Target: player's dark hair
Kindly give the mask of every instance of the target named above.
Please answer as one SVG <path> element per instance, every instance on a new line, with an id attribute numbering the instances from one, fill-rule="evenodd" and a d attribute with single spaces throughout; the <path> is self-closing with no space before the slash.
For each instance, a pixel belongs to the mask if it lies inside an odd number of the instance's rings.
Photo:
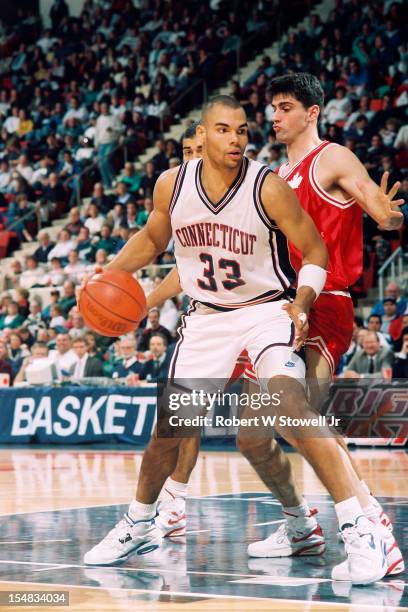
<path id="1" fill-rule="evenodd" d="M 271 83 L 269 90 L 273 96 L 284 94 L 289 94 L 301 103 L 306 109 L 317 104 L 322 111 L 324 104 L 324 92 L 317 77 L 308 73 L 294 73 L 274 78 Z"/>
<path id="2" fill-rule="evenodd" d="M 191 139 L 195 138 L 196 134 L 196 129 L 197 127 L 200 123 L 200 121 L 196 121 L 188 127 L 182 135 L 181 139 L 181 143 L 184 139 Z"/>
<path id="3" fill-rule="evenodd" d="M 376 318 L 382 325 L 382 316 L 378 314 L 371 314 L 368 319 L 369 322 L 372 318 Z"/>
<path id="4" fill-rule="evenodd" d="M 216 95 L 209 99 L 209 100 L 204 106 L 202 115 L 204 119 L 206 115 L 215 105 L 221 105 L 233 109 L 237 109 L 242 108 L 240 102 L 233 97 L 228 95 Z"/>

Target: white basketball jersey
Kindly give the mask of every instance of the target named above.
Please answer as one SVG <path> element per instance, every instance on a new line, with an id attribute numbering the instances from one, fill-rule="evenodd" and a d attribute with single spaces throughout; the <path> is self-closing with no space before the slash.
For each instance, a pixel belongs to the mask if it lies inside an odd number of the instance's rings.
<path id="1" fill-rule="evenodd" d="M 266 214 L 260 195 L 263 182 L 271 170 L 263 165 L 244 157 L 240 172 L 231 186 L 219 202 L 215 204 L 208 198 L 202 183 L 202 160 L 194 160 L 181 165 L 177 177 L 170 205 L 171 222 L 175 244 L 175 253 L 181 285 L 186 294 L 199 302 L 220 310 L 233 309 L 286 297 L 288 289 L 296 276 L 290 264 L 286 237 Z"/>

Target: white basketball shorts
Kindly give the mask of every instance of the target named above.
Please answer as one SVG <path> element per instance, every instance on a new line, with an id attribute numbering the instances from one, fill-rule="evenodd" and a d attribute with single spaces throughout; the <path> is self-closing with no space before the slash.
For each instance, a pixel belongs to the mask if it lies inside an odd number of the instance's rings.
<path id="1" fill-rule="evenodd" d="M 219 311 L 193 301 L 178 330 L 178 339 L 169 370 L 169 380 L 180 379 L 229 379 L 233 371 L 237 358 L 243 349 L 246 348 L 259 380 L 267 380 L 274 376 L 282 375 L 295 378 L 304 385 L 305 371 L 305 362 L 293 349 L 295 334 L 295 328 L 289 316 L 282 308 L 287 300 L 280 300 L 227 311 Z"/>

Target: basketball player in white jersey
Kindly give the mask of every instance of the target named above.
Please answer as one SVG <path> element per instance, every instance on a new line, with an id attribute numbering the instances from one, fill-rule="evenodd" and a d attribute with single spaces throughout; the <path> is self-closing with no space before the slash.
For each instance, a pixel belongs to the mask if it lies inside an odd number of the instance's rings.
<path id="1" fill-rule="evenodd" d="M 193 299 L 192 306 L 181 327 L 169 374 L 170 381 L 180 379 L 228 379 L 243 346 L 247 349 L 259 380 L 266 380 L 269 393 L 284 385 L 288 393 L 281 397 L 280 414 L 313 419 L 316 415 L 307 404 L 304 388 L 305 364 L 292 348 L 297 334 L 297 344 L 304 342 L 308 335 L 307 313 L 326 282 L 327 250 L 313 223 L 300 206 L 292 190 L 266 167 L 242 157 L 248 140 L 246 115 L 237 101 L 227 96 L 217 96 L 206 106 L 199 129 L 204 145 L 203 160 L 193 161 L 164 173 L 155 185 L 154 209 L 145 228 L 130 240 L 106 268 L 134 272 L 149 263 L 165 249 L 173 232 L 178 271 L 183 289 Z M 319 442 L 279 423 L 276 431 L 303 454 L 333 497 L 340 525 L 352 532 L 346 548 L 349 571 L 354 584 L 367 584 L 382 578 L 386 571 L 383 539 L 373 524 L 364 517 L 362 509 L 353 492 L 353 481 L 344 469 L 338 443 L 326 427 L 316 429 Z M 84 560 L 88 564 L 111 564 L 122 560 L 132 553 L 145 554 L 157 548 L 161 542 L 161 534 L 155 525 L 156 501 L 165 480 L 173 470 L 177 460 L 180 438 L 158 439 L 154 437 L 144 453 L 136 495 L 125 516 L 104 539 L 86 554 Z M 298 276 L 298 288 L 293 303 L 288 300 L 288 291 L 294 278 L 288 256 L 287 239 L 303 254 L 303 264 Z"/>

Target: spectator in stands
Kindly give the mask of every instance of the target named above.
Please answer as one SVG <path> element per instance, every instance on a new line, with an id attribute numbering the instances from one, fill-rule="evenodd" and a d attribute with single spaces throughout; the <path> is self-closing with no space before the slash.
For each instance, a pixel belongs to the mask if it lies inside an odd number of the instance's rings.
<path id="1" fill-rule="evenodd" d="M 12 329 L 16 329 L 20 327 L 24 321 L 24 316 L 21 315 L 19 311 L 19 306 L 17 302 L 11 301 L 7 309 L 7 314 L 2 315 L 0 318 L 0 330 L 7 328 Z"/>
<path id="2" fill-rule="evenodd" d="M 33 368 L 33 363 L 41 359 L 43 360 L 47 358 L 49 354 L 49 351 L 47 345 L 41 342 L 36 342 L 31 349 L 31 354 L 27 355 L 22 362 L 21 366 L 15 378 L 14 382 L 17 383 L 28 382 L 31 380 L 30 373 Z M 54 378 L 56 374 L 55 370 L 51 365 L 50 372 L 50 378 L 49 382 L 52 382 L 52 378 Z"/>
<path id="3" fill-rule="evenodd" d="M 136 341 L 134 336 L 125 336 L 120 340 L 119 347 L 119 352 L 121 360 L 119 363 L 115 364 L 112 374 L 112 378 L 125 378 L 131 374 L 139 374 L 142 368 L 142 363 L 138 360 L 138 356 L 136 350 Z"/>
<path id="4" fill-rule="evenodd" d="M 44 269 L 39 266 L 37 261 L 34 256 L 26 256 L 25 268 L 21 274 L 19 281 L 20 287 L 26 289 L 30 289 L 33 287 L 43 286 L 44 273 Z"/>
<path id="5" fill-rule="evenodd" d="M 4 374 L 8 375 L 9 379 L 9 384 L 11 385 L 13 381 L 13 374 L 12 365 L 9 356 L 8 350 L 6 345 L 4 342 L 0 342 L 0 374 L 4 375 Z"/>
<path id="6" fill-rule="evenodd" d="M 62 307 L 58 304 L 53 304 L 50 309 L 51 319 L 49 323 L 49 328 L 59 329 L 57 330 L 63 329 L 67 327 L 67 322 L 64 316 Z"/>
<path id="7" fill-rule="evenodd" d="M 105 217 L 100 213 L 96 204 L 91 203 L 88 208 L 87 217 L 83 225 L 88 228 L 91 236 L 100 233 L 102 226 L 105 221 Z"/>
<path id="8" fill-rule="evenodd" d="M 89 355 L 86 341 L 84 337 L 79 336 L 73 339 L 72 346 L 73 350 L 77 358 L 77 362 L 71 366 L 71 380 L 75 381 L 89 377 L 98 377 L 103 376 L 103 369 L 101 361 L 98 359 Z"/>
<path id="9" fill-rule="evenodd" d="M 48 272 L 44 275 L 43 282 L 48 286 L 61 286 L 66 278 L 65 272 L 63 267 L 61 259 L 53 257 L 50 262 L 48 269 Z"/>
<path id="10" fill-rule="evenodd" d="M 126 215 L 125 222 L 128 228 L 130 229 L 134 228 L 138 228 L 137 219 L 137 208 L 135 203 L 133 202 L 129 202 L 126 207 Z"/>
<path id="11" fill-rule="evenodd" d="M 382 324 L 381 329 L 382 333 L 387 334 L 391 337 L 393 341 L 397 340 L 399 333 L 400 329 L 400 325 L 402 321 L 402 317 L 397 313 L 397 303 L 395 297 L 389 297 L 384 298 L 383 302 L 384 314 L 382 317 Z"/>
<path id="12" fill-rule="evenodd" d="M 45 324 L 42 319 L 41 303 L 38 297 L 33 296 L 30 301 L 29 308 L 29 313 L 27 317 L 24 322 L 24 326 L 29 330 L 32 335 L 36 336 L 40 328 L 44 328 Z"/>
<path id="13" fill-rule="evenodd" d="M 84 338 L 87 331 L 89 331 L 85 325 L 83 317 L 81 313 L 76 309 L 72 309 L 69 316 L 68 325 L 70 327 L 69 332 L 70 337 L 74 340 L 79 337 Z"/>
<path id="14" fill-rule="evenodd" d="M 395 354 L 395 360 L 393 368 L 393 378 L 408 378 L 408 327 L 405 327 L 402 332 L 402 342 L 401 351 Z"/>
<path id="15" fill-rule="evenodd" d="M 73 250 L 75 250 L 76 245 L 70 233 L 67 229 L 63 229 L 59 232 L 57 241 L 54 247 L 49 251 L 48 256 L 48 261 L 51 262 L 55 258 L 61 259 L 64 264 L 67 263 L 69 253 Z"/>
<path id="16" fill-rule="evenodd" d="M 141 177 L 135 170 L 134 164 L 131 162 L 126 162 L 124 168 L 124 174 L 121 178 L 121 182 L 125 183 L 128 187 L 130 194 L 135 194 L 139 191 L 141 181 Z M 0 190 L 1 188 L 1 177 L 0 179 Z"/>
<path id="17" fill-rule="evenodd" d="M 391 338 L 389 334 L 385 334 L 381 332 L 382 324 L 382 317 L 379 315 L 371 314 L 368 319 L 367 324 L 367 330 L 376 332 L 379 339 L 380 345 L 381 347 L 390 348 Z"/>
<path id="18" fill-rule="evenodd" d="M 80 230 L 84 225 L 81 219 L 79 208 L 75 207 L 70 210 L 68 220 L 68 224 L 63 228 L 70 232 L 71 236 L 76 236 L 79 234 Z"/>
<path id="19" fill-rule="evenodd" d="M 36 211 L 33 203 L 29 201 L 26 193 L 20 193 L 16 198 L 16 200 L 10 203 L 8 211 L 8 227 L 17 233 L 19 240 L 31 242 L 34 239 L 29 230 L 29 222 L 36 218 Z"/>
<path id="20" fill-rule="evenodd" d="M 103 214 L 105 214 L 111 209 L 112 205 L 112 199 L 109 195 L 105 194 L 103 184 L 99 182 L 94 184 L 93 193 L 91 200 L 91 203 L 96 205 L 98 210 Z"/>
<path id="21" fill-rule="evenodd" d="M 121 225 L 125 224 L 125 210 L 122 204 L 117 203 L 109 213 L 108 212 L 107 219 L 108 223 L 112 226 L 114 231 L 114 235 L 116 235 L 115 231 L 116 232 Z"/>
<path id="22" fill-rule="evenodd" d="M 393 352 L 389 349 L 380 346 L 379 338 L 375 332 L 367 332 L 364 337 L 363 344 L 363 350 L 357 353 L 350 362 L 344 374 L 344 378 L 359 378 L 363 377 L 376 378 L 381 378 L 387 373 L 388 378 L 387 370 L 392 369 L 393 363 Z"/>
<path id="23" fill-rule="evenodd" d="M 33 255 L 38 263 L 48 263 L 48 255 L 55 245 L 51 242 L 50 237 L 47 231 L 42 230 L 38 235 L 40 246 L 34 251 Z"/>
<path id="24" fill-rule="evenodd" d="M 128 240 L 130 236 L 130 229 L 126 224 L 119 226 L 119 236 L 117 240 L 115 251 L 115 254 L 119 253 Z"/>
<path id="25" fill-rule="evenodd" d="M 150 163 L 151 163 L 150 177 L 154 176 L 155 172 L 160 173 L 168 169 L 168 159 L 165 152 L 165 144 L 163 139 L 157 139 L 155 143 L 156 148 L 157 152 L 153 157 Z M 138 192 L 143 196 L 145 195 L 144 190 L 141 183 L 141 191 Z M 145 174 L 148 175 L 148 164 L 146 164 L 145 170 Z M 154 185 L 150 188 L 153 189 Z"/>
<path id="26" fill-rule="evenodd" d="M 150 383 L 157 382 L 161 380 L 165 380 L 168 374 L 171 358 L 171 351 L 168 350 L 168 345 L 166 337 L 160 333 L 155 332 L 150 336 L 149 345 L 149 349 L 153 357 L 145 362 L 142 367 L 140 373 L 140 380 L 145 380 Z"/>
<path id="27" fill-rule="evenodd" d="M 84 262 L 80 261 L 79 256 L 77 250 L 71 250 L 68 256 L 68 264 L 64 268 L 65 273 L 73 283 L 77 285 L 81 283 L 82 279 L 85 274 L 86 266 Z"/>
<path id="28" fill-rule="evenodd" d="M 27 347 L 23 344 L 21 338 L 19 334 L 14 332 L 9 335 L 9 347 L 8 345 L 9 358 L 12 368 L 13 377 L 17 374 L 22 364 L 24 358 L 29 355 L 29 351 Z"/>
<path id="29" fill-rule="evenodd" d="M 352 106 L 350 100 L 347 96 L 347 92 L 344 86 L 338 86 L 335 91 L 335 97 L 330 100 L 325 107 L 323 112 L 322 117 L 326 124 L 334 124 L 338 122 L 345 122 L 352 109 Z"/>
<path id="30" fill-rule="evenodd" d="M 138 348 L 140 351 L 144 351 L 148 350 L 149 346 L 150 339 L 153 333 L 161 333 L 166 339 L 168 345 L 170 345 L 173 341 L 170 331 L 160 324 L 160 311 L 156 308 L 152 308 L 148 314 L 148 321 L 145 329 L 142 334 L 139 340 Z"/>
<path id="31" fill-rule="evenodd" d="M 157 180 L 157 174 L 155 169 L 156 165 L 155 161 L 151 161 L 146 164 L 145 168 L 145 172 L 142 176 L 140 184 L 139 194 L 144 198 L 148 197 L 152 197 L 155 184 Z M 166 158 L 166 170 L 169 166 L 167 156 Z M 164 150 L 164 142 L 163 144 L 163 152 Z M 161 143 L 163 141 L 157 141 Z"/>
<path id="32" fill-rule="evenodd" d="M 95 144 L 98 150 L 99 167 L 103 184 L 105 188 L 110 188 L 114 179 L 115 175 L 113 167 L 111 163 L 111 157 L 114 150 L 117 145 L 121 129 L 120 121 L 117 116 L 110 114 L 109 106 L 106 102 L 102 102 L 100 107 L 101 113 L 96 121 Z"/>
<path id="33" fill-rule="evenodd" d="M 126 183 L 122 181 L 120 181 L 117 186 L 116 189 L 116 202 L 120 203 L 122 205 L 126 205 L 131 199 L 132 201 L 132 197 L 128 190 L 128 187 Z"/>
<path id="34" fill-rule="evenodd" d="M 80 261 L 89 261 L 92 257 L 93 250 L 92 243 L 90 236 L 89 227 L 82 227 L 79 232 L 76 242 L 76 249 L 78 253 Z"/>
<path id="35" fill-rule="evenodd" d="M 115 252 L 116 248 L 116 239 L 112 235 L 112 230 L 109 224 L 105 223 L 102 227 L 100 232 L 100 236 L 98 240 L 94 243 L 93 247 L 95 252 L 100 249 L 102 249 L 109 255 Z"/>
<path id="36" fill-rule="evenodd" d="M 145 198 L 144 203 L 144 208 L 143 210 L 138 212 L 136 219 L 136 225 L 142 227 L 147 223 L 148 218 L 151 213 L 153 209 L 153 202 L 152 198 Z"/>
<path id="37" fill-rule="evenodd" d="M 61 307 L 65 318 L 67 317 L 72 307 L 76 305 L 76 301 L 75 286 L 74 282 L 71 280 L 66 280 L 63 285 L 63 294 L 58 303 Z"/>
<path id="38" fill-rule="evenodd" d="M 408 305 L 406 299 L 401 296 L 401 290 L 397 283 L 393 282 L 389 282 L 384 291 L 385 298 L 392 297 L 396 299 L 397 303 L 397 314 L 402 315 L 406 310 Z M 384 315 L 384 300 L 379 300 L 374 306 L 372 310 L 372 314 Z"/>
<path id="39" fill-rule="evenodd" d="M 56 349 L 51 351 L 50 350 L 50 355 L 56 368 L 57 380 L 67 380 L 71 375 L 71 370 L 78 360 L 76 353 L 72 350 L 71 341 L 68 333 L 59 333 L 56 337 Z"/>

